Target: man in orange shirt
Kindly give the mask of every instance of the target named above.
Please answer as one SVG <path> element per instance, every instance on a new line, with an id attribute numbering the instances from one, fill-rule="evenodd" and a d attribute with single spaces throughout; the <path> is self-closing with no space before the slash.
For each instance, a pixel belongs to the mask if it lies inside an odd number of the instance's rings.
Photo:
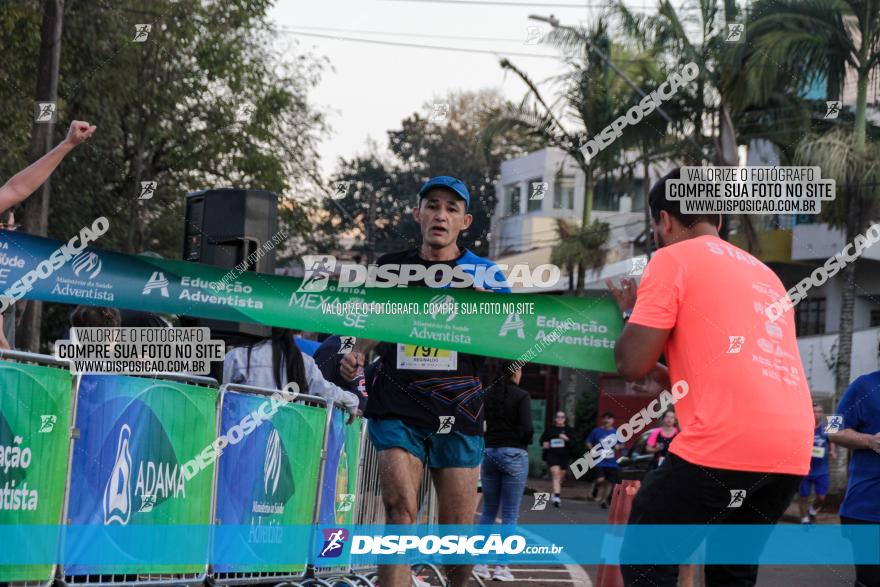
<path id="1" fill-rule="evenodd" d="M 627 322 L 614 348 L 618 370 L 627 381 L 652 378 L 668 390 L 671 381 L 686 380 L 689 391 L 675 406 L 682 430 L 670 444 L 668 459 L 646 477 L 634 500 L 629 524 L 775 524 L 789 505 L 803 475 L 809 471 L 813 433 L 812 403 L 798 350 L 792 311 L 773 322 L 766 317 L 764 308 L 786 294 L 782 282 L 764 263 L 718 237 L 720 215 L 687 215 L 680 213 L 679 202 L 665 199 L 666 180 L 680 178 L 678 168 L 654 185 L 649 195 L 657 251 L 643 273 L 637 294 L 632 280 L 624 279 L 619 289 L 608 281 Z M 623 565 L 625 585 L 676 586 L 677 565 Z M 758 565 L 707 565 L 706 574 L 708 585 L 755 585 Z M 637 547 L 625 538 L 622 553 L 625 559 Z M 663 353 L 670 368 L 657 363 Z"/>

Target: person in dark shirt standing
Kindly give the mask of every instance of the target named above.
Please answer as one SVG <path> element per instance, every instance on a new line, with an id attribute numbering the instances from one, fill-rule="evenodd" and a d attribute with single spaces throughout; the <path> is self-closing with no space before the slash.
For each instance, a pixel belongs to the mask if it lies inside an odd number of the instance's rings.
<path id="1" fill-rule="evenodd" d="M 500 508 L 502 524 L 513 526 L 517 524 L 520 505 L 528 473 L 528 447 L 532 442 L 533 428 L 529 393 L 517 386 L 521 378 L 521 369 L 512 363 L 502 363 L 501 381 L 489 389 L 484 400 L 486 415 L 485 449 L 481 470 L 481 478 L 484 497 L 480 525 L 493 525 Z M 501 581 L 514 581 L 513 577 L 507 565 L 498 565 L 492 578 Z M 473 571 L 481 578 L 490 578 L 487 565 L 477 565 Z"/>
<path id="2" fill-rule="evenodd" d="M 477 500 L 477 474 L 483 455 L 483 391 L 479 376 L 484 358 L 451 350 L 412 344 L 379 343 L 375 374 L 367 383 L 369 396 L 365 413 L 370 440 L 379 452 L 380 485 L 388 524 L 415 524 L 418 510 L 417 498 L 424 467 L 429 465 L 438 498 L 439 524 L 471 524 Z M 451 268 L 460 267 L 473 278 L 472 283 L 452 282 L 451 287 L 472 286 L 476 289 L 510 293 L 503 275 L 494 263 L 458 246 L 458 236 L 471 225 L 473 218 L 469 212 L 470 194 L 464 183 L 451 176 L 437 176 L 422 185 L 413 215 L 420 228 L 422 243 L 417 249 L 383 255 L 377 265 L 420 265 L 427 268 L 426 280 L 434 285 Z M 403 565 L 379 565 L 379 582 L 384 587 L 407 587 L 411 581 L 410 569 Z M 364 365 L 364 352 L 353 351 L 343 356 L 338 371 L 350 381 Z M 462 587 L 468 583 L 471 567 L 466 565 L 448 567 L 447 572 L 452 587 Z M 411 285 L 427 286 L 424 280 Z M 450 321 L 454 316 L 439 317 Z"/>
<path id="3" fill-rule="evenodd" d="M 572 440 L 575 434 L 574 430 L 567 424 L 567 418 L 565 413 L 561 411 L 555 414 L 553 425 L 546 428 L 541 438 L 542 447 L 545 451 L 545 460 L 550 471 L 553 491 L 552 501 L 555 507 L 561 507 L 561 487 L 566 475 L 571 455 Z"/>

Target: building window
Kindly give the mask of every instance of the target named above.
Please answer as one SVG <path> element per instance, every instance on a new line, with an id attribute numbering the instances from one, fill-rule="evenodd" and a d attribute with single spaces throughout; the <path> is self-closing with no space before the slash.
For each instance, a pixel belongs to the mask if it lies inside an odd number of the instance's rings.
<path id="1" fill-rule="evenodd" d="M 797 334 L 800 336 L 805 336 L 825 333 L 826 298 L 822 297 L 816 298 L 807 298 L 803 300 L 795 307 Z"/>
<path id="2" fill-rule="evenodd" d="M 880 309 L 872 309 L 870 312 L 870 322 L 869 327 L 876 327 L 880 326 Z"/>
<path id="3" fill-rule="evenodd" d="M 553 196 L 554 200 L 553 205 L 554 209 L 561 209 L 574 210 L 574 196 L 575 182 L 574 177 L 568 176 L 558 178 L 555 183 Z"/>
<path id="4" fill-rule="evenodd" d="M 539 211 L 542 207 L 543 199 L 546 193 L 547 184 L 543 182 L 543 178 L 537 177 L 528 181 L 529 196 L 527 202 L 527 212 Z"/>
<path id="5" fill-rule="evenodd" d="M 593 206 L 594 210 L 611 211 L 619 211 L 621 205 L 620 201 L 622 196 L 629 196 L 631 201 L 631 212 L 644 211 L 645 203 L 643 178 L 615 178 L 604 176 L 597 180 L 594 187 Z"/>
<path id="6" fill-rule="evenodd" d="M 507 201 L 508 205 L 507 210 L 507 215 L 516 215 L 520 213 L 521 189 L 519 185 L 511 185 L 504 188 L 508 196 Z"/>

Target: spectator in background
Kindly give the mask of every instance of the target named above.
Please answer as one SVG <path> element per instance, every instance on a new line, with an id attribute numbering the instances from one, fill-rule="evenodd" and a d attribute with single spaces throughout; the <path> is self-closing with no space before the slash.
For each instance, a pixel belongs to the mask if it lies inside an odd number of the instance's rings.
<path id="1" fill-rule="evenodd" d="M 816 516 L 823 505 L 829 488 L 829 471 L 828 467 L 829 457 L 837 458 L 835 446 L 829 443 L 823 407 L 814 402 L 813 407 L 816 426 L 814 433 L 813 448 L 810 470 L 808 474 L 802 481 L 799 489 L 801 522 L 807 524 L 815 522 Z M 812 491 L 814 486 L 816 496 L 813 504 L 809 506 L 809 497 Z"/>
<path id="2" fill-rule="evenodd" d="M 480 525 L 493 525 L 500 508 L 502 524 L 513 526 L 517 524 L 520 504 L 528 473 L 528 447 L 531 443 L 533 434 L 529 393 L 518 387 L 522 373 L 520 368 L 513 368 L 513 363 L 502 363 L 501 381 L 489 388 L 484 398 L 486 430 L 484 456 L 481 469 L 481 476 L 483 495 L 483 506 Z M 515 581 L 508 566 L 498 564 L 492 579 L 502 581 Z M 473 572 L 480 578 L 491 578 L 487 565 L 476 565 Z"/>
<path id="3" fill-rule="evenodd" d="M 667 455 L 669 450 L 669 446 L 673 439 L 679 432 L 678 428 L 675 426 L 676 420 L 674 411 L 668 410 L 663 416 L 660 427 L 653 430 L 648 438 L 646 446 L 646 451 L 655 455 L 651 468 L 656 468 L 661 466 Z"/>
<path id="4" fill-rule="evenodd" d="M 840 508 L 841 524 L 880 524 L 880 371 L 876 371 L 855 379 L 847 389 L 840 401 L 835 416 L 834 427 L 829 424 L 828 437 L 831 442 L 853 450 L 849 466 L 848 484 L 844 500 Z M 880 565 L 864 565 L 856 565 L 856 587 L 880 587 Z"/>
<path id="5" fill-rule="evenodd" d="M 81 328 L 119 328 L 121 323 L 120 312 L 115 308 L 95 306 L 79 305 L 72 311 L 69 321 L 71 325 L 68 336 L 69 340 L 74 341 L 78 340 L 74 329 Z M 113 348 L 116 342 L 104 342 L 105 355 L 109 357 L 113 355 Z"/>
<path id="6" fill-rule="evenodd" d="M 170 328 L 172 326 L 166 319 L 159 315 L 154 313 L 135 310 L 120 310 L 121 327 L 159 327 Z"/>
<path id="7" fill-rule="evenodd" d="M 17 321 L 17 306 L 19 309 L 19 314 L 27 302 L 22 300 L 16 303 L 10 304 L 6 311 L 0 314 L 0 348 L 5 349 L 13 349 L 15 346 L 15 336 Z M 19 227 L 15 222 L 14 214 L 13 210 L 9 210 L 6 222 L 0 225 L 0 230 L 14 231 Z"/>
<path id="8" fill-rule="evenodd" d="M 0 213 L 12 208 L 26 199 L 38 189 L 45 182 L 68 153 L 75 147 L 88 139 L 95 131 L 96 127 L 86 122 L 73 120 L 70 125 L 66 138 L 49 152 L 23 170 L 16 174 L 0 187 Z"/>
<path id="9" fill-rule="evenodd" d="M 325 378 L 339 387 L 357 395 L 359 400 L 359 409 L 364 412 L 368 397 L 368 387 L 367 382 L 372 381 L 376 367 L 374 362 L 361 367 L 356 367 L 352 370 L 350 366 L 341 368 L 341 363 L 346 354 L 339 354 L 342 337 L 335 335 L 329 335 L 323 339 L 314 355 L 314 359 Z M 367 354 L 377 343 L 366 339 L 357 339 L 353 349 L 355 353 Z"/>
<path id="10" fill-rule="evenodd" d="M 575 435 L 574 431 L 567 423 L 567 418 L 565 413 L 561 411 L 555 414 L 553 425 L 546 428 L 541 437 L 542 447 L 544 451 L 544 458 L 550 472 L 553 492 L 552 500 L 555 507 L 561 507 L 561 486 L 564 481 L 571 457 L 572 441 Z"/>
<path id="11" fill-rule="evenodd" d="M 339 401 L 350 415 L 349 424 L 358 412 L 358 397 L 325 380 L 313 358 L 300 351 L 294 340 L 294 334 L 292 330 L 272 327 L 272 338 L 236 348 L 228 352 L 224 360 L 223 383 L 237 383 L 272 389 L 281 389 L 288 383 L 296 383 L 301 393 L 321 396 L 329 402 Z"/>
<path id="12" fill-rule="evenodd" d="M 603 425 L 595 428 L 586 439 L 587 451 L 591 450 L 593 446 L 601 444 L 603 439 L 610 436 L 615 436 L 613 446 L 603 446 L 602 459 L 596 464 L 597 476 L 596 482 L 599 486 L 598 499 L 601 509 L 607 509 L 610 504 L 610 497 L 614 484 L 621 482 L 617 460 L 620 451 L 619 443 L 616 439 L 617 430 L 614 426 L 615 415 L 610 411 L 603 414 Z"/>
<path id="13" fill-rule="evenodd" d="M 302 333 L 295 336 L 295 341 L 298 348 L 305 354 L 313 357 L 320 346 L 320 342 L 305 337 Z"/>
<path id="14" fill-rule="evenodd" d="M 75 147 L 89 138 L 97 128 L 86 122 L 73 120 L 70 125 L 66 138 L 50 151 L 24 169 L 13 176 L 0 187 L 0 213 L 10 210 L 6 223 L 0 226 L 3 230 L 15 230 L 14 217 L 11 209 L 23 201 L 40 187 L 45 182 L 68 153 Z M 11 304 L 9 309 L 0 316 L 0 348 L 11 349 L 15 344 L 15 331 L 16 321 L 15 304 Z"/>
<path id="15" fill-rule="evenodd" d="M 71 326 L 74 328 L 120 327 L 121 321 L 120 312 L 115 308 L 95 306 L 78 305 L 71 314 L 70 319 Z"/>

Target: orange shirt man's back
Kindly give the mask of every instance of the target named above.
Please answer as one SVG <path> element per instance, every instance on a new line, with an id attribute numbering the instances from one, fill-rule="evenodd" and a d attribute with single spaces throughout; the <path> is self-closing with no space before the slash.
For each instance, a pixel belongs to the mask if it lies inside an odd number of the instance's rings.
<path id="1" fill-rule="evenodd" d="M 812 404 L 796 342 L 793 310 L 771 323 L 763 309 L 786 293 L 778 277 L 758 259 L 715 236 L 700 236 L 662 248 L 652 258 L 643 275 L 630 323 L 671 331 L 665 350 L 671 381 L 686 380 L 690 392 L 674 406 L 682 429 L 671 445 L 669 451 L 694 464 L 721 469 L 803 475 L 809 471 L 813 433 Z"/>

